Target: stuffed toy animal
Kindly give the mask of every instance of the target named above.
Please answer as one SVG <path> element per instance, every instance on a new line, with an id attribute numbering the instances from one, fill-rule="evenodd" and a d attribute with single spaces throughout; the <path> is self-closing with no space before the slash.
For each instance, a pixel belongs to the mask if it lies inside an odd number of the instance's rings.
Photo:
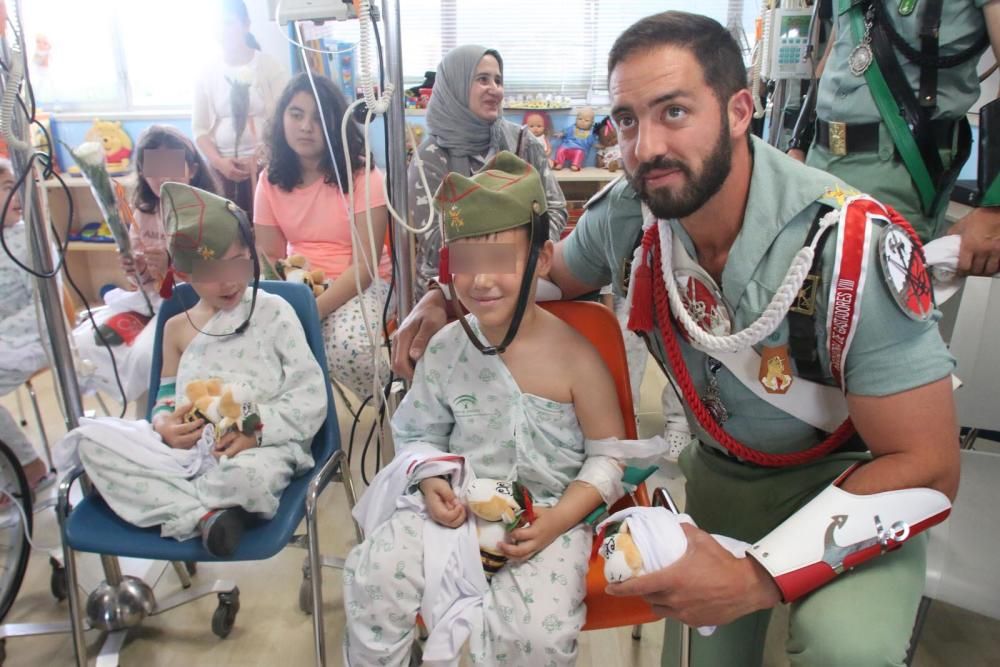
<path id="1" fill-rule="evenodd" d="M 318 296 L 324 292 L 328 286 L 324 272 L 320 270 L 310 270 L 308 262 L 304 256 L 295 254 L 283 259 L 279 259 L 274 265 L 274 271 L 279 279 L 289 282 L 300 282 L 306 285 L 313 292 L 314 296 Z"/>
<path id="2" fill-rule="evenodd" d="M 682 524 L 696 525 L 687 514 L 676 514 L 664 507 L 630 507 L 613 514 L 598 525 L 596 540 L 600 543 L 598 552 L 605 561 L 604 572 L 607 582 L 620 583 L 632 578 L 669 567 L 685 555 L 688 541 Z M 713 538 L 736 558 L 744 558 L 751 545 L 725 536 L 712 534 Z M 708 636 L 714 632 L 715 626 L 700 626 L 697 631 L 703 636 Z"/>
<path id="3" fill-rule="evenodd" d="M 618 139 L 616 130 L 609 116 L 596 125 L 595 130 L 598 137 L 598 146 L 596 158 L 596 167 L 604 168 L 613 173 L 622 167 L 621 149 L 618 144 Z"/>
<path id="4" fill-rule="evenodd" d="M 113 174 L 125 172 L 130 165 L 133 144 L 131 139 L 124 129 L 120 121 L 103 121 L 96 119 L 91 127 L 85 135 L 85 141 L 96 141 L 102 144 L 105 152 L 108 172 Z"/>
<path id="5" fill-rule="evenodd" d="M 194 406 L 185 417 L 185 421 L 191 422 L 201 418 L 205 421 L 208 437 L 218 440 L 231 431 L 237 431 L 248 436 L 253 436 L 262 429 L 262 423 L 255 404 L 244 397 L 244 392 L 238 387 L 222 383 L 217 377 L 206 380 L 193 380 L 185 386 L 185 396 L 188 403 Z"/>
<path id="6" fill-rule="evenodd" d="M 482 478 L 473 480 L 468 487 L 466 499 L 470 511 L 475 515 L 482 563 L 488 581 L 507 561 L 507 557 L 498 549 L 497 544 L 501 542 L 510 542 L 509 533 L 520 526 L 529 524 L 535 520 L 531 494 L 526 488 L 516 482 Z"/>
<path id="7" fill-rule="evenodd" d="M 611 583 L 619 583 L 645 574 L 642 556 L 631 535 L 628 524 L 625 521 L 608 526 L 598 551 L 599 555 L 605 560 L 604 571 L 606 580 Z"/>

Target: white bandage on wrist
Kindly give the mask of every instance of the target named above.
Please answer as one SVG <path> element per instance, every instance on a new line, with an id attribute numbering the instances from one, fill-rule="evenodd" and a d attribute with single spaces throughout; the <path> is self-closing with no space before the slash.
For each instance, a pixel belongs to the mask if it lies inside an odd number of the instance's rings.
<path id="1" fill-rule="evenodd" d="M 597 490 L 605 504 L 610 507 L 625 494 L 622 482 L 622 476 L 623 472 L 621 464 L 615 459 L 607 456 L 590 456 L 585 461 L 577 476 L 576 481 L 588 484 Z"/>

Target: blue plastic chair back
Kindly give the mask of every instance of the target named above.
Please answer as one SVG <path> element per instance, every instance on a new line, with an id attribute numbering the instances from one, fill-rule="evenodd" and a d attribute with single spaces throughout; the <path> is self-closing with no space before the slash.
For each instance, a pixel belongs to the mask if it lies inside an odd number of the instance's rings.
<path id="1" fill-rule="evenodd" d="M 279 552 L 288 542 L 304 515 L 304 502 L 312 476 L 340 447 L 339 428 L 330 384 L 326 381 L 327 417 L 312 443 L 312 454 L 317 466 L 313 470 L 292 480 L 283 494 L 275 517 L 268 521 L 253 522 L 248 528 L 235 554 L 228 559 L 220 559 L 207 552 L 197 538 L 181 542 L 160 537 L 160 527 L 138 528 L 120 519 L 96 493 L 86 498 L 74 508 L 67 523 L 66 537 L 70 546 L 77 551 L 111 554 L 130 557 L 201 562 L 224 560 L 256 560 L 268 558 Z M 283 297 L 293 308 L 302 324 L 308 344 L 325 375 L 327 367 L 322 330 L 314 296 L 305 285 L 278 281 L 260 281 L 260 290 Z M 162 340 L 164 325 L 171 317 L 195 305 L 199 298 L 189 285 L 180 285 L 175 288 L 172 298 L 163 303 L 157 318 L 149 394 L 151 407 L 159 387 L 162 361 Z"/>

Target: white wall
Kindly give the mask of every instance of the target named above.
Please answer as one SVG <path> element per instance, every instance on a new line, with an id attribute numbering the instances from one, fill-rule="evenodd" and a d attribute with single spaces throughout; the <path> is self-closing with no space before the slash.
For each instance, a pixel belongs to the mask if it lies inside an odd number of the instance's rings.
<path id="1" fill-rule="evenodd" d="M 250 16 L 251 26 L 251 31 L 259 42 L 263 51 L 271 56 L 290 73 L 290 56 L 289 43 L 284 36 L 286 28 L 279 28 L 278 24 L 273 20 L 277 0 L 244 0 Z"/>

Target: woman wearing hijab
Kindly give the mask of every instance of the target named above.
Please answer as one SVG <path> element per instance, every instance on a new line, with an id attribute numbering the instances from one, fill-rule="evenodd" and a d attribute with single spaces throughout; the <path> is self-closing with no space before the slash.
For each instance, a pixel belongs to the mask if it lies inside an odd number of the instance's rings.
<path id="1" fill-rule="evenodd" d="M 456 47 L 444 57 L 437 69 L 435 82 L 426 117 L 428 136 L 418 148 L 427 183 L 421 179 L 414 159 L 408 169 L 410 218 L 419 228 L 431 217 L 433 196 L 446 174 L 454 172 L 469 176 L 479 171 L 494 154 L 504 150 L 515 152 L 540 173 L 545 189 L 550 220 L 550 238 L 557 241 L 567 219 L 565 197 L 548 165 L 543 144 L 528 131 L 502 117 L 503 85 L 503 61 L 498 51 L 475 45 Z M 440 228 L 434 224 L 419 241 L 417 275 L 417 298 L 424 293 L 429 281 L 438 278 L 438 255 L 441 245 Z"/>

